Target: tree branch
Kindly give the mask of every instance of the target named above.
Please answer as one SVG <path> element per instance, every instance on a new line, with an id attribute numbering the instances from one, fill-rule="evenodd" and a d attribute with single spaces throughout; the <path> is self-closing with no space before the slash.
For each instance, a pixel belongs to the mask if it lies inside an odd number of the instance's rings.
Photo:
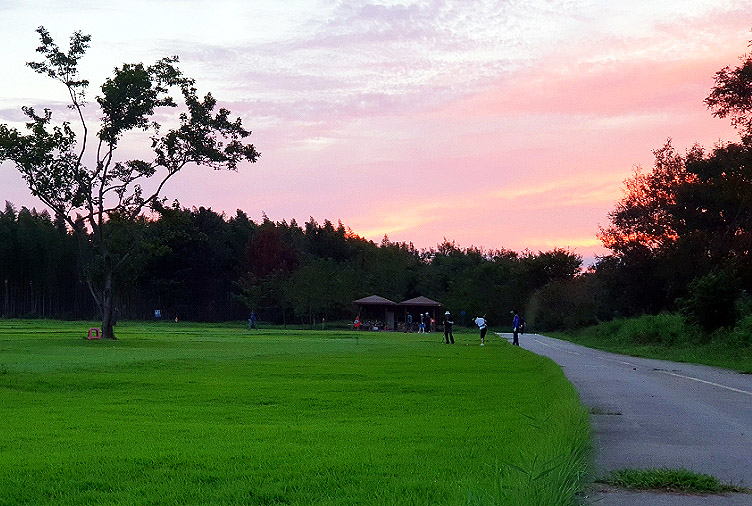
<path id="1" fill-rule="evenodd" d="M 168 172 L 162 180 L 159 185 L 157 189 L 147 198 L 142 200 L 142 201 L 137 207 L 133 209 L 129 215 L 129 219 L 134 219 L 142 211 L 144 206 L 149 203 L 157 199 L 167 181 L 175 174 L 181 170 L 189 161 L 185 161 L 173 169 L 168 168 Z"/>
<path id="2" fill-rule="evenodd" d="M 88 134 L 88 130 L 84 118 L 81 105 L 78 102 L 74 91 L 71 86 L 66 83 L 67 88 L 69 92 L 72 102 L 79 115 L 83 130 L 83 138 L 81 150 L 78 157 L 77 161 L 76 168 L 80 167 L 82 159 L 85 153 L 87 142 Z"/>

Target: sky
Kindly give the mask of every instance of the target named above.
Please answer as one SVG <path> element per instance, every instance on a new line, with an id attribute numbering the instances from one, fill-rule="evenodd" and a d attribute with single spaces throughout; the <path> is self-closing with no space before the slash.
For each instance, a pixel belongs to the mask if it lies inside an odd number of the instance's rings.
<path id="1" fill-rule="evenodd" d="M 255 219 L 340 222 L 367 239 L 411 242 L 418 248 L 434 247 L 446 238 L 462 247 L 540 252 L 562 247 L 590 259 L 607 253 L 596 237 L 599 226 L 608 226 L 608 213 L 622 196 L 624 182 L 639 167 L 650 170 L 654 151 L 670 139 L 682 153 L 696 143 L 706 146 L 738 138 L 726 120 L 714 118 L 704 105 L 716 71 L 737 64 L 752 40 L 752 0 L 629 0 L 536 0 L 382 1 L 242 0 L 76 1 L 0 0 L 0 123 L 22 127 L 21 105 L 53 108 L 53 118 L 73 119 L 65 108 L 66 89 L 25 67 L 25 62 L 38 60 L 36 28 L 43 24 L 63 49 L 76 29 L 92 36 L 91 47 L 80 64 L 82 76 L 90 80 L 88 114 L 95 122 L 94 96 L 114 67 L 178 54 L 182 71 L 195 79 L 200 94 L 209 91 L 253 132 L 250 139 L 262 155 L 257 163 L 242 165 L 237 172 L 189 166 L 169 181 L 162 195 L 187 207 L 204 206 L 232 217 L 239 208 Z M 0 201 L 42 209 L 10 162 L 0 165 Z M 142 138 L 124 140 L 123 157 L 149 156 Z"/>

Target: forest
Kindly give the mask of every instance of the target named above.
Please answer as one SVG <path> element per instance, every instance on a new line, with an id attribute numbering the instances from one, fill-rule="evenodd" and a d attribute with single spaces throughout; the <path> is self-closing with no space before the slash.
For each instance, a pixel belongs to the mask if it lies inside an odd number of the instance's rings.
<path id="1" fill-rule="evenodd" d="M 245 319 L 251 309 L 257 310 L 262 320 L 277 323 L 312 324 L 321 320 L 349 320 L 354 316 L 352 301 L 375 293 L 396 302 L 420 295 L 439 301 L 458 315 L 463 309 L 468 315 L 485 314 L 490 321 L 506 325 L 510 309 L 525 307 L 537 291 L 553 283 L 571 280 L 581 274 L 582 258 L 563 249 L 534 253 L 459 247 L 446 239 L 434 248 L 418 250 L 411 244 L 391 242 L 386 235 L 379 244 L 360 237 L 340 223 L 308 221 L 301 226 L 294 221 L 273 222 L 267 218 L 257 224 L 240 210 L 230 218 L 203 207 L 188 209 L 175 204 L 157 209 L 151 217 L 132 222 L 109 220 L 105 228 L 115 258 L 129 257 L 115 277 L 116 313 L 119 318 L 150 319 L 159 308 L 164 318 L 198 321 L 221 321 Z M 0 215 L 0 279 L 4 280 L 2 314 L 6 317 L 96 318 L 97 311 L 86 280 L 101 278 L 96 261 L 65 226 L 46 212 L 13 207 L 8 201 Z"/>

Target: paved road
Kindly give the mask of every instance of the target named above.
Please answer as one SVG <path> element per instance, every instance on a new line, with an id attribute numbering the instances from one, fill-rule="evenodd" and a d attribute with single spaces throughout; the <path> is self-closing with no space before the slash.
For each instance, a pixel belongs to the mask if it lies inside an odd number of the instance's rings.
<path id="1" fill-rule="evenodd" d="M 752 487 L 752 376 L 712 367 L 629 357 L 591 349 L 548 337 L 527 334 L 520 336 L 520 346 L 535 353 L 549 357 L 561 366 L 567 377 L 577 388 L 583 403 L 589 406 L 595 435 L 595 465 L 597 476 L 607 475 L 610 470 L 627 468 L 680 467 L 715 476 L 722 481 Z M 607 506 L 640 504 L 657 505 L 706 505 L 731 506 L 752 505 L 752 494 L 734 494 L 704 497 L 669 494 L 636 494 L 605 489 L 590 497 L 591 504 Z M 500 334 L 504 338 L 511 339 L 511 334 Z"/>

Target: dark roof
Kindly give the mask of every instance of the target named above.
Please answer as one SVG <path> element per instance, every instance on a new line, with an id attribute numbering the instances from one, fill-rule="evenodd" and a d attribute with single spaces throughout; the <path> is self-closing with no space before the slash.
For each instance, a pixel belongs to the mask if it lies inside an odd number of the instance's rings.
<path id="1" fill-rule="evenodd" d="M 438 302 L 423 296 L 419 296 L 412 299 L 407 300 L 400 303 L 400 305 L 405 306 L 417 306 L 436 307 L 440 307 L 443 305 Z"/>
<path id="2" fill-rule="evenodd" d="M 353 301 L 353 304 L 364 305 L 398 305 L 392 301 L 382 297 L 375 295 L 370 296 L 366 297 Z"/>

